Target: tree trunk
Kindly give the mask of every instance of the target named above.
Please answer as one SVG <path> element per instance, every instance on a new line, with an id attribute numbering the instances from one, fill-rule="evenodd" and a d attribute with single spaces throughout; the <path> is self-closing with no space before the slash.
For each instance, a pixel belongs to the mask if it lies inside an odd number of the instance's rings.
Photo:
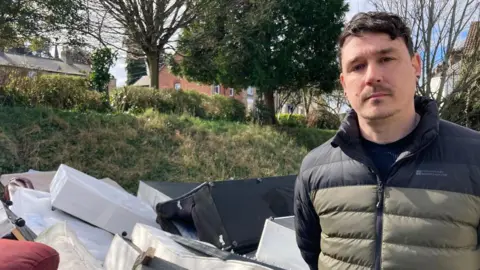
<path id="1" fill-rule="evenodd" d="M 147 59 L 150 76 L 150 87 L 157 89 L 159 88 L 159 54 L 156 52 L 152 52 L 147 54 Z"/>
<path id="2" fill-rule="evenodd" d="M 277 123 L 275 115 L 275 108 L 274 95 L 274 91 L 266 91 L 264 94 L 265 105 L 266 105 L 268 113 L 268 118 L 267 116 L 266 123 L 269 124 L 274 125 Z"/>
<path id="3" fill-rule="evenodd" d="M 466 103 L 464 111 L 465 117 L 465 127 L 470 128 L 470 109 L 469 111 L 471 96 L 471 91 L 473 87 L 473 84 L 472 87 L 469 87 L 466 94 Z"/>

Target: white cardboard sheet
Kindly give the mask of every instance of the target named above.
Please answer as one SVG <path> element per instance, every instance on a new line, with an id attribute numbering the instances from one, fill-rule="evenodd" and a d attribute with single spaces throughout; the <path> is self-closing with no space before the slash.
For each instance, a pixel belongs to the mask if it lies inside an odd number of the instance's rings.
<path id="1" fill-rule="evenodd" d="M 10 209 L 18 216 L 23 218 L 28 226 L 34 233 L 38 235 L 47 229 L 56 224 L 64 221 L 72 231 L 74 231 L 79 240 L 95 258 L 103 262 L 113 238 L 112 234 L 106 231 L 86 223 L 59 210 L 51 211 L 50 193 L 23 188 L 18 188 L 13 195 L 12 200 L 13 204 Z"/>
<path id="2" fill-rule="evenodd" d="M 122 235 L 123 231 L 127 233 L 127 238 L 131 239 L 132 230 L 136 223 L 142 223 L 154 226 L 160 226 L 156 224 L 156 213 L 149 205 L 133 195 L 112 186 L 82 172 L 62 164 L 58 169 L 50 187 L 51 199 L 52 206 L 112 233 Z"/>
<path id="3" fill-rule="evenodd" d="M 8 234 L 12 232 L 15 227 L 15 225 L 13 225 L 9 219 L 5 209 L 3 203 L 0 203 L 0 238 L 1 238 Z"/>
<path id="4" fill-rule="evenodd" d="M 137 224 L 134 229 L 133 234 L 133 243 L 141 249 L 145 250 L 149 247 L 155 248 L 155 256 L 179 266 L 191 270 L 202 270 L 206 269 L 227 270 L 263 270 L 272 269 L 254 263 L 232 260 L 228 261 L 224 261 L 217 258 L 201 256 L 194 253 L 176 242 L 169 237 L 170 233 L 142 224 Z"/>
<path id="5" fill-rule="evenodd" d="M 296 242 L 294 229 L 293 216 L 287 217 L 276 218 L 273 220 L 267 219 L 263 231 L 256 254 L 256 258 L 261 261 L 286 269 L 297 270 L 310 269 L 302 257 Z"/>
<path id="6" fill-rule="evenodd" d="M 136 260 L 141 253 L 136 250 L 122 239 L 119 235 L 115 235 L 109 250 L 105 259 L 104 265 L 104 269 L 107 270 L 132 269 L 134 265 Z"/>

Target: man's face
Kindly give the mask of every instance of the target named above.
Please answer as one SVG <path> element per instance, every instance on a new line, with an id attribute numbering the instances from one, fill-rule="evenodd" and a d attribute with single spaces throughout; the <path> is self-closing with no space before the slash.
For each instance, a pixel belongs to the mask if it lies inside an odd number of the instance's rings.
<path id="1" fill-rule="evenodd" d="M 351 36 L 346 39 L 342 51 L 342 71 L 340 79 L 345 94 L 353 109 L 357 112 L 358 116 L 368 120 L 376 120 L 388 118 L 398 113 L 412 105 L 415 93 L 417 76 L 419 76 L 421 69 L 420 58 L 417 54 L 411 57 L 402 37 L 392 40 L 387 34 L 366 33 L 359 37 Z"/>

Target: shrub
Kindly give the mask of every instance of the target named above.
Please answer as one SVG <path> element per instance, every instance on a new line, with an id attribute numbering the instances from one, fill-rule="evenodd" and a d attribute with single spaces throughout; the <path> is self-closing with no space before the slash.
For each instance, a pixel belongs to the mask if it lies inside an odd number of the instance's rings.
<path id="1" fill-rule="evenodd" d="M 312 111 L 308 117 L 307 122 L 307 127 L 313 127 L 321 129 L 338 129 L 339 125 L 341 124 L 340 117 L 326 110 L 322 109 L 318 110 L 316 110 Z"/>
<path id="2" fill-rule="evenodd" d="M 219 95 L 215 95 L 205 100 L 205 104 L 206 116 L 208 119 L 221 120 L 225 120 L 243 122 L 246 120 L 246 108 L 244 104 L 239 101 L 239 100 Z"/>
<path id="3" fill-rule="evenodd" d="M 256 124 L 261 125 L 263 125 L 269 122 L 270 122 L 270 112 L 264 101 L 260 100 L 259 100 L 255 102 L 255 106 L 248 116 L 249 121 L 251 121 Z"/>
<path id="4" fill-rule="evenodd" d="M 286 114 L 282 113 L 277 115 L 278 123 L 279 125 L 293 127 L 306 127 L 307 123 L 307 119 L 306 116 L 299 114 Z"/>
<path id="5" fill-rule="evenodd" d="M 110 94 L 110 102 L 113 108 L 118 111 L 130 112 L 137 113 L 143 113 L 146 109 L 151 108 L 157 109 L 161 108 L 165 110 L 171 110 L 170 104 L 164 104 L 162 98 L 162 97 L 158 91 L 152 88 L 150 88 L 129 86 L 115 89 Z"/>
<path id="6" fill-rule="evenodd" d="M 9 79 L 4 89 L 5 100 L 8 105 L 32 106 L 43 106 L 61 109 L 101 110 L 105 110 L 104 97 L 101 93 L 89 90 L 89 80 L 85 77 L 60 75 L 52 75 L 48 74 L 36 76 L 31 78 L 24 76 L 16 76 L 12 74 Z"/>
<path id="7" fill-rule="evenodd" d="M 164 99 L 171 103 L 171 111 L 166 111 L 160 110 L 163 112 L 168 113 L 181 114 L 185 114 L 196 117 L 204 118 L 206 117 L 206 113 L 204 105 L 205 102 L 209 97 L 196 91 L 192 91 L 188 90 L 178 91 L 174 89 L 161 89 L 163 90 L 158 90 L 164 98 Z"/>
<path id="8" fill-rule="evenodd" d="M 218 95 L 210 96 L 194 91 L 186 90 L 178 91 L 174 89 L 165 89 L 157 90 L 152 88 L 136 87 L 129 86 L 115 89 L 111 94 L 111 103 L 114 108 L 119 111 L 142 113 L 151 108 L 162 113 L 183 115 L 184 114 L 191 116 L 207 119 L 211 119 L 237 121 L 245 121 L 245 107 L 240 101 L 230 98 Z"/>

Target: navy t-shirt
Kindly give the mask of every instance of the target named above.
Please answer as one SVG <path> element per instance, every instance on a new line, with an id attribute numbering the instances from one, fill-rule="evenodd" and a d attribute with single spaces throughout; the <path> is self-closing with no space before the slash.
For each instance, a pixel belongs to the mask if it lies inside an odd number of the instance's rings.
<path id="1" fill-rule="evenodd" d="M 381 180 L 385 181 L 391 167 L 395 162 L 400 154 L 412 143 L 414 131 L 410 133 L 410 134 L 399 140 L 391 143 L 385 144 L 380 144 L 376 143 L 363 139 L 362 142 L 364 148 L 367 154 L 373 162 L 377 169 Z"/>

